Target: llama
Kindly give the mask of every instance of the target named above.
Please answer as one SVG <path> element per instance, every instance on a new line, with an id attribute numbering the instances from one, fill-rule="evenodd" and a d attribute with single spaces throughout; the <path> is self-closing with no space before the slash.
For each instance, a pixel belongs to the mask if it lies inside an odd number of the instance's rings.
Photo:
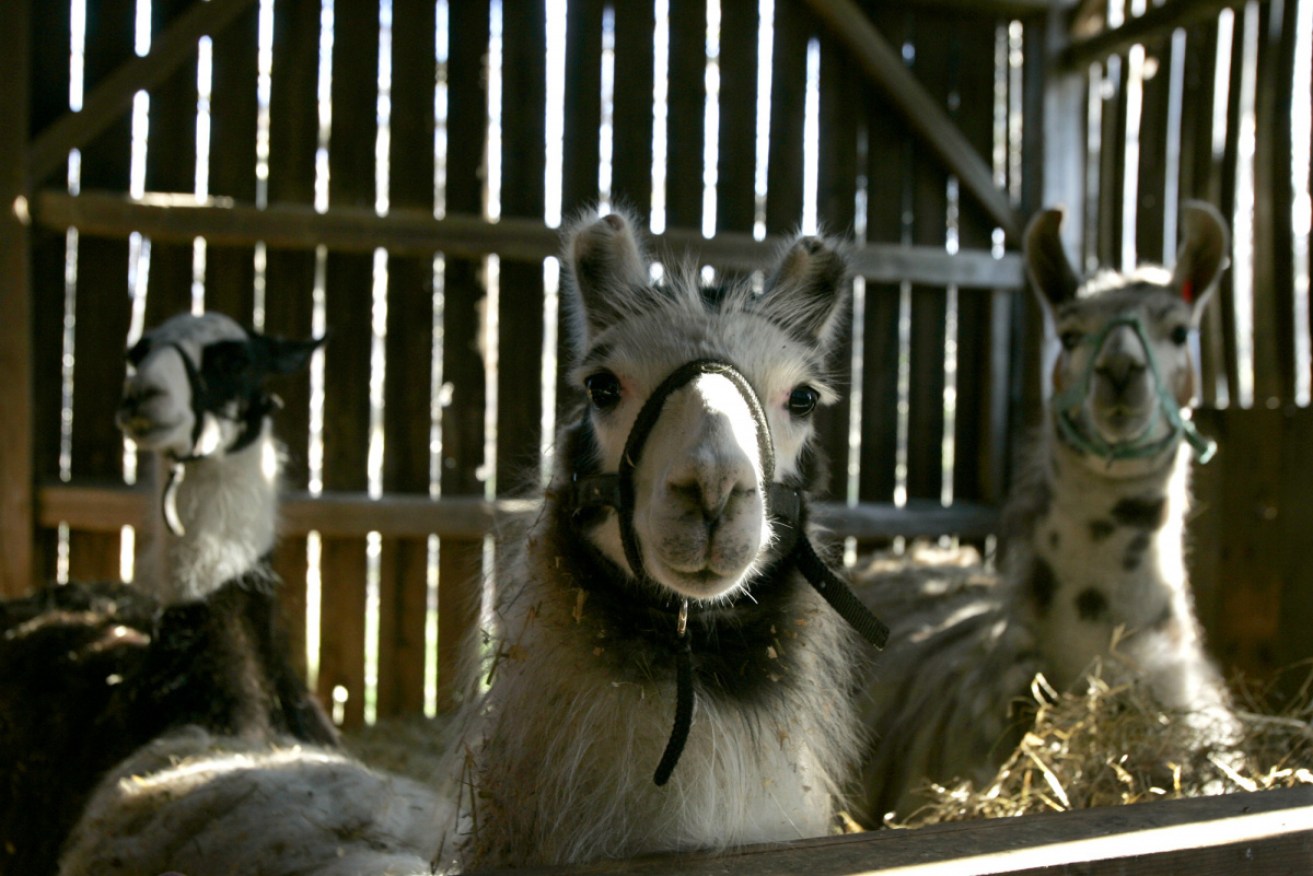
<path id="1" fill-rule="evenodd" d="M 784 254 L 759 296 L 747 284 L 712 291 L 700 288 L 691 268 L 654 287 L 631 218 L 614 214 L 584 220 L 566 237 L 575 348 L 581 354 L 571 376 L 588 397 L 583 411 L 559 435 L 556 467 L 540 515 L 499 543 L 512 554 L 499 566 L 497 618 L 503 637 L 492 665 L 491 686 L 467 735 L 462 821 L 449 835 L 443 858 L 474 868 L 569 863 L 669 850 L 710 849 L 823 834 L 830 830 L 837 797 L 861 744 L 850 692 L 865 654 L 855 632 L 824 604 L 826 597 L 874 641 L 882 641 L 878 623 L 843 600 L 852 595 L 820 564 L 806 539 L 804 493 L 815 483 L 819 462 L 810 445 L 813 409 L 836 399 L 823 367 L 840 321 L 845 263 L 830 241 L 802 237 Z"/>
<path id="2" fill-rule="evenodd" d="M 1001 579 L 950 569 L 912 569 L 871 582 L 861 592 L 866 604 L 890 619 L 893 642 L 869 688 L 862 714 L 876 734 L 863 768 L 866 816 L 877 822 L 884 813 L 912 814 L 925 782 L 987 781 L 1021 736 L 1025 719 L 1009 711 L 1027 699 L 1037 672 L 1058 690 L 1073 689 L 1098 661 L 1106 678 L 1140 682 L 1161 706 L 1199 729 L 1199 745 L 1229 745 L 1235 725 L 1227 689 L 1204 649 L 1187 580 L 1183 546 L 1191 454 L 1205 462 L 1214 449 L 1184 416 L 1193 394 L 1193 368 L 1188 344 L 1226 259 L 1228 231 L 1215 209 L 1191 202 L 1183 210 L 1184 238 L 1173 273 L 1149 267 L 1128 275 L 1104 272 L 1081 284 L 1063 252 L 1058 234 L 1061 212 L 1046 210 L 1031 221 L 1024 240 L 1028 273 L 1060 345 L 1052 373 L 1052 392 L 1040 432 L 1006 506 L 1000 539 Z"/>
<path id="3" fill-rule="evenodd" d="M 275 531 L 278 455 L 268 418 L 278 403 L 262 389 L 264 375 L 299 369 L 319 342 L 291 343 L 247 334 L 224 316 L 179 317 L 154 330 L 128 353 L 136 371 L 126 385 L 118 422 L 140 445 L 164 454 L 174 465 L 162 502 L 170 532 L 171 573 L 151 587 L 164 609 L 142 666 L 122 683 L 116 707 L 132 750 L 99 781 L 64 847 L 60 874 L 152 873 L 178 869 L 196 876 L 233 873 L 420 873 L 428 870 L 425 846 L 437 813 L 431 794 L 413 783 L 372 772 L 337 750 L 337 733 L 292 668 L 278 623 L 274 576 L 266 564 Z"/>
<path id="4" fill-rule="evenodd" d="M 52 872 L 58 847 L 98 779 L 123 758 L 171 728 L 193 725 L 257 738 L 277 733 L 324 745 L 336 745 L 336 732 L 289 662 L 267 557 L 273 545 L 276 505 L 277 452 L 269 419 L 277 400 L 262 388 L 266 376 L 299 370 L 319 341 L 295 342 L 248 334 L 226 316 L 177 316 L 149 333 L 127 353 L 134 370 L 126 381 L 117 423 L 142 449 L 168 458 L 174 467 L 161 501 L 171 534 L 164 537 L 169 571 L 159 578 L 145 575 L 138 585 L 71 585 L 51 588 L 0 607 L 5 635 L 0 654 L 4 683 L 0 694 L 12 763 L 4 801 L 5 862 L 24 874 Z M 46 799 L 49 807 L 33 807 L 35 799 Z"/>

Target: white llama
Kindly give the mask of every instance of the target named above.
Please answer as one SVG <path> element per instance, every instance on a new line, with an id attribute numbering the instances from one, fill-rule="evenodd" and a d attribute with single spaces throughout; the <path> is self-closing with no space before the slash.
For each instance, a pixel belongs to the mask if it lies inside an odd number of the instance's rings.
<path id="1" fill-rule="evenodd" d="M 822 589 L 842 606 L 846 589 L 822 568 L 805 537 L 805 492 L 812 484 L 816 462 L 809 447 L 814 407 L 835 400 L 824 367 L 844 299 L 844 261 L 827 240 L 800 238 L 784 255 L 758 296 L 745 284 L 715 291 L 699 288 L 692 268 L 655 287 L 630 219 L 613 215 L 581 221 L 565 242 L 577 362 L 572 379 L 587 395 L 586 407 L 559 435 L 554 473 L 541 515 L 499 544 L 514 555 L 500 564 L 498 620 L 504 635 L 493 666 L 491 688 L 470 732 L 463 822 L 446 847 L 467 868 L 562 863 L 820 835 L 830 831 L 838 793 L 861 744 L 850 698 L 866 648 L 819 594 Z M 809 587 L 799 568 L 822 583 Z"/>
<path id="2" fill-rule="evenodd" d="M 437 815 L 432 795 L 409 783 L 373 773 L 336 750 L 336 733 L 294 672 L 278 625 L 275 580 L 266 563 L 275 535 L 278 459 L 269 418 L 277 403 L 263 388 L 265 376 L 301 368 L 318 342 L 286 342 L 247 333 L 225 316 L 180 316 L 152 331 L 128 353 L 136 372 L 127 379 L 119 422 L 140 446 L 164 454 L 175 466 L 162 500 L 173 535 L 169 537 L 170 571 L 159 581 L 142 582 L 162 606 L 148 644 L 117 681 L 107 706 L 87 723 L 107 736 L 96 769 L 72 777 L 87 803 L 64 845 L 60 874 L 153 873 L 176 870 L 191 874 L 264 873 L 425 873 L 427 857 L 417 852 Z"/>
<path id="3" fill-rule="evenodd" d="M 1209 206 L 1190 202 L 1183 210 L 1184 237 L 1173 274 L 1157 267 L 1129 274 L 1101 273 L 1081 285 L 1062 250 L 1059 210 L 1042 211 L 1031 223 L 1024 239 L 1028 272 L 1059 344 L 1052 372 L 1052 390 L 1041 429 L 1007 504 L 1000 540 L 1001 578 L 917 573 L 867 582 L 861 597 L 890 622 L 892 641 L 869 686 L 864 716 L 876 735 L 864 765 L 866 816 L 875 822 L 890 810 L 907 817 L 921 798 L 916 791 L 927 782 L 987 781 L 1021 736 L 1025 719 L 1009 712 L 1025 700 L 1037 671 L 1059 690 L 1074 688 L 1097 660 L 1104 663 L 1104 678 L 1138 680 L 1165 710 L 1185 713 L 1203 744 L 1227 742 L 1234 727 L 1226 686 L 1204 650 L 1186 575 L 1183 547 L 1191 454 L 1207 459 L 1213 449 L 1185 417 L 1194 389 L 1189 340 L 1225 261 L 1229 236 L 1219 215 Z"/>

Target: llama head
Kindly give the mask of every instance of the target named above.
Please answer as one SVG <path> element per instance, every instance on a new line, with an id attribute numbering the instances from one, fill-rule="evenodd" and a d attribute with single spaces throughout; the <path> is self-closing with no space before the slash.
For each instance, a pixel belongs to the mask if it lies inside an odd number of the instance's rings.
<path id="1" fill-rule="evenodd" d="M 759 295 L 748 284 L 713 290 L 701 288 L 692 268 L 684 268 L 665 284 L 654 286 L 631 220 L 616 214 L 584 221 L 568 235 L 566 257 L 571 273 L 575 338 L 581 357 L 571 376 L 588 396 L 586 417 L 577 429 L 570 461 L 576 476 L 629 469 L 632 513 L 608 511 L 588 523 L 585 534 L 602 553 L 640 578 L 690 600 L 718 600 L 744 589 L 765 563 L 778 534 L 768 512 L 770 482 L 807 486 L 813 409 L 837 398 L 826 382 L 824 362 L 834 336 L 845 291 L 845 262 L 831 244 L 818 238 L 799 238 L 784 254 Z"/>
<path id="2" fill-rule="evenodd" d="M 1173 272 L 1147 267 L 1128 274 L 1101 272 L 1082 284 L 1067 260 L 1058 234 L 1062 211 L 1046 209 L 1032 220 L 1025 235 L 1027 270 L 1061 346 L 1053 366 L 1051 407 L 1059 432 L 1098 466 L 1117 459 L 1147 459 L 1173 448 L 1182 434 L 1202 453 L 1206 444 L 1180 415 L 1194 394 L 1194 368 L 1188 343 L 1227 259 L 1228 233 L 1222 218 L 1210 205 L 1187 201 L 1183 210 L 1184 237 Z"/>
<path id="3" fill-rule="evenodd" d="M 146 333 L 127 353 L 129 369 L 116 419 L 120 429 L 142 449 L 163 453 L 177 460 L 221 454 L 258 436 L 264 415 L 275 405 L 262 386 L 268 375 L 292 373 L 305 366 L 311 353 L 323 340 L 287 341 L 244 331 L 234 320 L 217 313 L 178 315 Z"/>

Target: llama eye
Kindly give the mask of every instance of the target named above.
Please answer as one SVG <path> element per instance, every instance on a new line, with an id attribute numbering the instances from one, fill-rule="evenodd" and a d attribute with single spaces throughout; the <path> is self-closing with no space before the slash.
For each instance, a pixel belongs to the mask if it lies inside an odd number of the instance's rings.
<path id="1" fill-rule="evenodd" d="M 1080 344 L 1083 338 L 1083 333 L 1076 331 L 1065 331 L 1060 334 L 1059 339 L 1064 350 L 1070 351 Z"/>
<path id="2" fill-rule="evenodd" d="M 1184 345 L 1188 339 L 1189 331 L 1188 327 L 1182 325 L 1178 325 L 1172 329 L 1169 335 L 1170 339 L 1175 345 L 1180 346 Z"/>
<path id="3" fill-rule="evenodd" d="M 787 408 L 794 417 L 807 417 L 815 408 L 819 399 L 819 392 L 811 386 L 802 385 L 793 389 L 788 397 Z"/>
<path id="4" fill-rule="evenodd" d="M 609 371 L 602 371 L 585 378 L 584 383 L 590 400 L 594 407 L 601 411 L 605 411 L 614 407 L 619 403 L 621 396 L 621 388 L 619 379 Z"/>

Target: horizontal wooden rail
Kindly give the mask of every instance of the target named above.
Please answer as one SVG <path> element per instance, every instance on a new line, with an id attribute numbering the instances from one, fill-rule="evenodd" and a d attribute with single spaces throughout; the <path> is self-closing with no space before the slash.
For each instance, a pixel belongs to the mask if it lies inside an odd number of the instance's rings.
<path id="1" fill-rule="evenodd" d="M 499 872 L 527 876 L 616 874 L 620 876 L 708 876 L 741 873 L 769 876 L 803 873 L 813 876 L 956 876 L 963 874 L 1081 874 L 1085 876 L 1140 876 L 1187 873 L 1203 876 L 1258 876 L 1262 874 L 1307 873 L 1313 870 L 1313 785 L 1295 788 L 1045 814 L 944 824 L 913 830 L 888 830 L 757 847 L 731 854 L 663 855 L 641 859 Z"/>
<path id="2" fill-rule="evenodd" d="M 1135 44 L 1149 43 L 1168 37 L 1175 30 L 1213 19 L 1224 9 L 1242 6 L 1246 0 L 1174 0 L 1161 5 L 1151 6 L 1140 16 L 1126 20 L 1121 26 L 1103 31 L 1093 36 L 1072 42 L 1059 57 L 1059 65 L 1068 70 L 1075 70 L 1112 55 L 1126 51 Z"/>
<path id="3" fill-rule="evenodd" d="M 106 191 L 85 191 L 76 196 L 56 190 L 42 190 L 33 201 L 33 216 L 40 226 L 60 231 L 75 226 L 82 235 L 125 238 L 135 230 L 158 242 L 188 243 L 201 236 L 212 245 L 249 246 L 261 241 L 272 248 L 309 249 L 322 245 L 336 251 L 370 252 L 379 247 L 400 255 L 429 255 L 439 251 L 453 257 L 474 258 L 494 253 L 508 259 L 537 260 L 560 253 L 560 232 L 539 221 L 507 218 L 492 223 L 479 217 L 450 214 L 439 220 L 425 210 L 396 208 L 381 216 L 369 208 L 334 207 L 321 214 L 308 205 L 273 204 L 265 208 L 218 197 L 201 201 L 190 195 L 155 193 L 137 199 Z M 998 257 L 979 249 L 948 254 L 942 248 L 879 244 L 849 245 L 848 251 L 854 272 L 876 283 L 907 281 L 921 285 L 984 289 L 1021 288 L 1024 268 L 1019 255 L 1009 252 Z M 730 269 L 755 270 L 770 263 L 782 245 L 779 236 L 758 240 L 747 234 L 720 233 L 709 240 L 696 231 L 672 229 L 651 239 L 653 254 L 689 254 L 703 262 Z"/>
<path id="4" fill-rule="evenodd" d="M 426 496 L 391 494 L 375 500 L 364 493 L 325 493 L 315 497 L 303 492 L 289 492 L 280 500 L 281 532 L 285 535 L 302 535 L 314 530 L 325 536 L 361 537 L 376 531 L 385 537 L 420 538 L 433 534 L 446 537 L 475 538 L 494 532 L 499 523 L 538 512 L 538 501 L 522 499 L 485 500 L 477 497 L 446 497 L 434 500 Z M 837 503 L 817 502 L 813 515 L 817 522 L 839 535 L 865 539 L 953 534 L 968 538 L 982 538 L 996 531 L 998 520 L 997 508 L 967 503 L 944 507 L 932 501 L 914 502 L 904 507 L 869 502 L 852 507 Z M 59 484 L 40 487 L 37 492 L 37 524 L 50 529 L 64 522 L 75 531 L 116 532 L 124 525 L 141 527 L 150 522 L 149 515 L 159 513 L 151 492 L 126 486 L 80 486 Z"/>

